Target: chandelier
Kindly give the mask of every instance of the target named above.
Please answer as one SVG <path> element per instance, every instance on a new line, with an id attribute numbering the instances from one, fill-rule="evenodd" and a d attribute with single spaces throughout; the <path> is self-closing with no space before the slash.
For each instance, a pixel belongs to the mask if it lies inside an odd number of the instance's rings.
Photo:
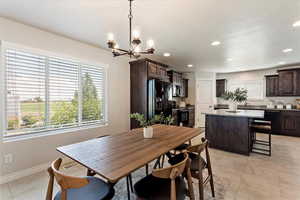
<path id="1" fill-rule="evenodd" d="M 148 49 L 144 50 L 146 51 L 141 51 L 141 49 L 140 45 L 142 42 L 139 37 L 139 32 L 137 31 L 133 31 L 132 33 L 132 18 L 133 20 L 132 11 L 132 2 L 135 0 L 129 0 L 129 16 L 128 14 L 129 22 L 129 50 L 125 50 L 120 48 L 114 39 L 114 35 L 111 33 L 108 34 L 108 43 L 107 41 L 108 48 L 110 48 L 114 57 L 126 55 L 129 55 L 131 59 L 131 57 L 138 58 L 143 54 L 153 54 L 155 50 L 154 47 L 154 41 L 152 40 L 148 40 L 147 43 Z"/>

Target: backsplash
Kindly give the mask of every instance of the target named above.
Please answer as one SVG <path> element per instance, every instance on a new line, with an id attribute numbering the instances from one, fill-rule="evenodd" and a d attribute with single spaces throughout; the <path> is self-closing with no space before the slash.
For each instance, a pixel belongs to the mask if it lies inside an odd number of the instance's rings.
<path id="1" fill-rule="evenodd" d="M 263 99 L 259 100 L 248 100 L 247 103 L 249 105 L 269 105 L 271 104 L 276 105 L 281 103 L 285 104 L 289 104 L 296 105 L 296 99 L 300 99 L 300 97 L 267 97 L 269 98 L 265 97 Z M 217 98 L 217 103 L 220 104 L 227 104 L 229 103 L 221 98 Z"/>

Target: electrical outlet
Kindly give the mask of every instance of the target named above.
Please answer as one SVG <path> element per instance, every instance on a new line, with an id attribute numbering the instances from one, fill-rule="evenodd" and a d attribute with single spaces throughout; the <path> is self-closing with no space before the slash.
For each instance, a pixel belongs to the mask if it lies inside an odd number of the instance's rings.
<path id="1" fill-rule="evenodd" d="M 13 155 L 11 154 L 8 154 L 4 155 L 4 163 L 7 164 L 14 162 L 13 161 Z"/>

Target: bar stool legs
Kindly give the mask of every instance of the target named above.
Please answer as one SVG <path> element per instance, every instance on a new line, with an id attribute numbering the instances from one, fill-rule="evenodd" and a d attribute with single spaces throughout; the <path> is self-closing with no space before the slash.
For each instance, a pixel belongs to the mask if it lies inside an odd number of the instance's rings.
<path id="1" fill-rule="evenodd" d="M 271 131 L 267 131 L 268 137 L 268 141 L 262 140 L 260 140 L 256 139 L 256 131 L 254 131 L 254 134 L 252 148 L 252 152 L 255 153 L 265 155 L 271 156 L 272 146 L 272 142 Z M 255 144 L 265 146 L 267 146 L 267 149 L 256 147 L 255 148 Z"/>

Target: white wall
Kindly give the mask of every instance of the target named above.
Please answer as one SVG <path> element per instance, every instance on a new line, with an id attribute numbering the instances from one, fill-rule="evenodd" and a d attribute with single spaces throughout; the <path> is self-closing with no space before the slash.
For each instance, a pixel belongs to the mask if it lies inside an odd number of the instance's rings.
<path id="1" fill-rule="evenodd" d="M 281 101 L 285 103 L 290 103 L 295 104 L 295 99 L 300 98 L 298 97 L 266 97 L 266 86 L 265 75 L 273 75 L 277 73 L 278 68 L 274 68 L 270 69 L 262 70 L 249 71 L 245 72 L 225 73 L 221 73 L 217 74 L 217 79 L 226 79 L 229 86 L 232 82 L 236 83 L 240 82 L 242 86 L 244 82 L 252 82 L 261 83 L 262 97 L 261 99 L 252 100 L 248 100 L 249 105 L 250 104 L 257 105 L 265 105 L 273 103 L 271 102 Z M 219 98 L 218 99 L 218 103 L 226 103 L 226 102 Z M 259 94 L 260 90 L 256 90 L 258 96 Z"/>
<path id="2" fill-rule="evenodd" d="M 0 40 L 51 52 L 68 57 L 77 58 L 82 60 L 107 64 L 109 65 L 108 72 L 108 115 L 109 125 L 105 127 L 54 135 L 40 137 L 32 139 L 28 139 L 14 142 L 2 142 L 2 131 L 0 138 L 0 149 L 1 153 L 0 162 L 0 177 L 10 173 L 46 163 L 56 158 L 61 155 L 55 151 L 57 146 L 69 144 L 89 139 L 104 134 L 113 134 L 122 132 L 129 129 L 130 98 L 129 90 L 130 82 L 129 70 L 129 66 L 127 58 L 113 58 L 110 52 L 96 47 L 73 40 L 51 33 L 29 26 L 12 21 L 0 17 Z M 13 154 L 13 163 L 4 165 L 3 160 L 3 156 L 9 153 Z M 3 91 L 1 91 L 0 96 L 2 98 L 0 108 L 3 108 Z M 0 115 L 0 120 L 3 120 L 3 115 Z M 0 70 L 3 70 L 3 66 L 1 66 Z M 3 79 L 1 83 L 3 86 Z"/>
<path id="3" fill-rule="evenodd" d="M 196 88 L 195 73 L 187 73 L 183 76 L 188 79 L 188 97 L 186 99 L 186 103 L 193 105 L 195 105 L 195 92 Z"/>
<path id="4" fill-rule="evenodd" d="M 215 72 L 211 72 L 201 71 L 197 70 L 195 73 L 195 79 L 198 80 L 196 79 L 207 80 L 212 80 L 213 82 L 213 86 L 212 91 L 213 89 L 212 93 L 213 95 L 212 99 L 213 97 L 213 101 L 215 104 L 217 100 L 216 99 L 216 74 Z M 195 97 L 196 99 L 196 96 Z"/>

